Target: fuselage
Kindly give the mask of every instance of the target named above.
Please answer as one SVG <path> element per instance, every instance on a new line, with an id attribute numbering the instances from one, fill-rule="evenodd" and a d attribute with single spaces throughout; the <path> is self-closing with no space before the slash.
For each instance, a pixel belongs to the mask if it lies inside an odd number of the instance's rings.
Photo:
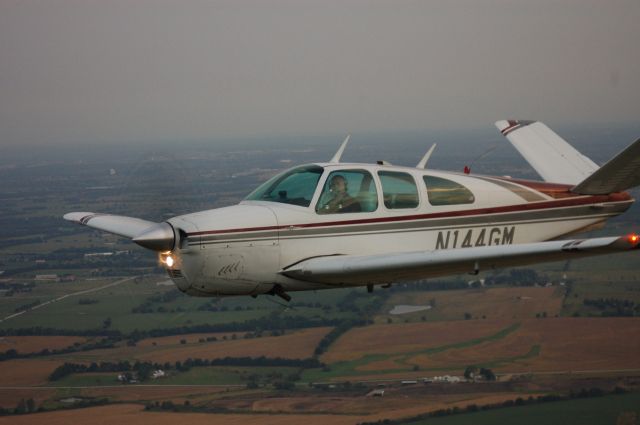
<path id="1" fill-rule="evenodd" d="M 322 289 L 330 286 L 310 281 L 293 280 L 282 273 L 286 268 L 309 258 L 338 255 L 359 255 L 438 250 L 546 241 L 600 225 L 607 219 L 626 211 L 634 201 L 627 193 L 593 196 L 576 195 L 570 192 L 571 186 L 484 176 L 384 165 L 347 163 L 318 163 L 295 168 L 275 177 L 261 186 L 238 205 L 179 216 L 167 221 L 181 237 L 172 252 L 177 261 L 167 271 L 180 290 L 195 296 L 251 295 L 269 293 L 277 285 L 287 291 Z M 347 190 L 339 199 L 334 186 L 336 175 L 347 183 Z"/>

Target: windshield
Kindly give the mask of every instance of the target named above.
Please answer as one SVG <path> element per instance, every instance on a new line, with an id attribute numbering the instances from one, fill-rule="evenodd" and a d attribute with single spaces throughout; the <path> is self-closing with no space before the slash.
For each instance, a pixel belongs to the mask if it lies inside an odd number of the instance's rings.
<path id="1" fill-rule="evenodd" d="M 245 200 L 267 201 L 284 203 L 306 207 L 310 205 L 319 180 L 324 170 L 321 166 L 312 165 L 310 166 L 305 166 L 289 170 L 272 178 L 260 186 L 249 195 Z"/>

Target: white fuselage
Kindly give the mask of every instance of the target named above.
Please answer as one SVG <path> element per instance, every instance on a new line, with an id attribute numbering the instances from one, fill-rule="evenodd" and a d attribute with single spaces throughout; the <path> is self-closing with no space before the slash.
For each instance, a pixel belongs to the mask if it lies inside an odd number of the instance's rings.
<path id="1" fill-rule="evenodd" d="M 173 253 L 178 261 L 167 270 L 177 286 L 186 293 L 203 296 L 254 295 L 268 293 L 277 285 L 287 291 L 318 289 L 336 287 L 309 281 L 292 279 L 281 273 L 286 268 L 309 258 L 337 255 L 358 255 L 437 250 L 546 241 L 593 226 L 628 209 L 633 201 L 625 194 L 601 196 L 576 196 L 560 185 L 522 182 L 514 180 L 384 165 L 334 163 L 314 165 L 324 169 L 316 185 L 309 206 L 273 201 L 246 200 L 237 205 L 175 217 L 167 221 L 183 236 Z M 351 170 L 371 174 L 373 187 L 368 187 L 368 193 L 375 198 L 367 200 L 372 206 L 357 212 L 325 213 L 319 205 L 330 176 Z M 411 176 L 418 194 L 409 202 L 396 201 L 406 196 L 403 188 L 383 187 L 381 173 Z M 428 190 L 425 175 L 448 182 L 439 192 Z M 474 194 L 460 202 L 456 200 L 458 185 Z M 449 190 L 452 202 L 435 201 Z"/>

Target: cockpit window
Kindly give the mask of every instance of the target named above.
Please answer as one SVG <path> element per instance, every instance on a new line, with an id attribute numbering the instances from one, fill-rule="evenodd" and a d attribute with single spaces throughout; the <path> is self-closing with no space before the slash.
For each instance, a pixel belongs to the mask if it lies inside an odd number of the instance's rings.
<path id="1" fill-rule="evenodd" d="M 416 184 L 412 176 L 406 173 L 389 171 L 380 171 L 378 173 L 382 185 L 384 201 L 385 206 L 389 209 L 403 209 L 416 208 L 419 204 L 419 198 Z"/>
<path id="2" fill-rule="evenodd" d="M 371 212 L 376 210 L 378 205 L 378 200 L 376 187 L 370 172 L 363 170 L 339 170 L 331 173 L 326 180 L 323 191 L 316 206 L 316 213 L 321 214 L 350 213 Z"/>
<path id="3" fill-rule="evenodd" d="M 310 204 L 316 189 L 319 180 L 324 170 L 322 167 L 314 165 L 296 168 L 287 171 L 272 178 L 260 186 L 245 199 L 250 200 L 276 202 L 308 207 Z"/>
<path id="4" fill-rule="evenodd" d="M 426 186 L 429 201 L 431 205 L 438 206 L 445 205 L 468 204 L 473 203 L 475 200 L 473 193 L 467 188 L 460 184 L 450 180 L 433 176 L 423 176 L 424 182 Z"/>

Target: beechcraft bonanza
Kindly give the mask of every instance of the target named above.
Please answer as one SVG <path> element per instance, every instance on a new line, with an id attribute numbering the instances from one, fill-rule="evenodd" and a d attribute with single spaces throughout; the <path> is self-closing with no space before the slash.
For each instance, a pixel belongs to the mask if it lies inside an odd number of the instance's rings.
<path id="1" fill-rule="evenodd" d="M 640 184 L 640 139 L 601 167 L 577 151 L 541 122 L 508 120 L 495 124 L 545 181 L 533 181 L 491 176 L 429 170 L 426 166 L 433 146 L 415 168 L 394 166 L 383 161 L 373 164 L 340 162 L 348 137 L 330 161 L 294 167 L 268 180 L 237 205 L 178 216 L 159 223 L 129 217 L 85 212 L 67 213 L 64 219 L 131 239 L 136 243 L 157 253 L 162 264 L 179 290 L 194 296 L 276 295 L 290 301 L 289 292 L 347 287 L 385 285 L 397 282 L 500 268 L 634 250 L 640 248 L 637 234 L 583 239 L 559 239 L 571 234 L 603 226 L 605 221 L 626 211 L 635 200 L 625 191 Z"/>

